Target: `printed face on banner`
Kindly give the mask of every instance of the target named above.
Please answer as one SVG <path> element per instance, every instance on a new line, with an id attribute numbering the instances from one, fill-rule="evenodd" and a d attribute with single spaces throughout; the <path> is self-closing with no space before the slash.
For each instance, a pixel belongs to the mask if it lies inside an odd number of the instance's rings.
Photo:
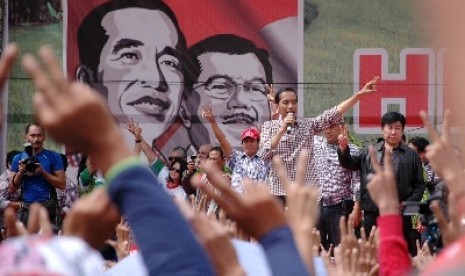
<path id="1" fill-rule="evenodd" d="M 111 111 L 122 123 L 129 118 L 136 120 L 143 128 L 143 135 L 152 139 L 157 138 L 168 128 L 178 115 L 184 78 L 178 52 L 176 48 L 178 41 L 178 36 L 176 28 L 166 14 L 160 11 L 137 8 L 129 8 L 110 12 L 102 19 L 102 25 L 109 37 L 102 50 L 98 69 L 101 83 L 106 91 L 109 107 Z"/>
<path id="2" fill-rule="evenodd" d="M 236 148 L 241 148 L 241 133 L 247 128 L 258 127 L 271 118 L 270 110 L 266 95 L 265 83 L 297 81 L 297 60 L 294 49 L 297 36 L 297 1 L 273 0 L 274 5 L 280 5 L 280 9 L 264 9 L 269 3 L 264 0 L 219 1 L 200 0 L 194 5 L 185 5 L 185 1 L 179 0 L 154 1 L 150 0 L 132 1 L 89 0 L 84 3 L 69 2 L 68 10 L 67 67 L 70 76 L 90 84 L 106 98 L 110 109 L 122 129 L 126 129 L 128 120 L 133 119 L 142 129 L 142 137 L 165 159 L 174 146 L 186 147 L 191 155 L 203 144 L 215 144 L 216 140 L 209 124 L 201 118 L 202 105 L 211 104 L 218 123 L 229 141 Z M 256 10 L 251 24 L 236 24 L 244 18 L 244 11 Z M 127 143 L 132 145 L 134 138 L 131 133 L 124 131 Z M 193 54 L 192 48 L 199 50 Z"/>
<path id="3" fill-rule="evenodd" d="M 270 119 L 270 110 L 266 95 L 266 76 L 264 67 L 256 55 L 252 53 L 240 54 L 231 54 L 210 52 L 199 55 L 197 59 L 200 65 L 201 71 L 196 84 L 194 84 L 194 90 L 200 95 L 200 104 L 197 114 L 201 119 L 202 106 L 211 105 L 212 109 L 217 121 L 228 140 L 234 146 L 241 146 L 241 133 L 247 128 L 261 125 L 265 121 Z M 209 135 L 210 141 L 215 141 L 216 139 L 208 122 L 203 121 L 209 131 Z"/>

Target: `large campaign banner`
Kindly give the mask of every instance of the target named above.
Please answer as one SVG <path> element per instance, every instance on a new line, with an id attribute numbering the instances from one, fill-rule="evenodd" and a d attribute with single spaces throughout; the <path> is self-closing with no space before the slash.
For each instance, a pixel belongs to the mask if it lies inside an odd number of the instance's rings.
<path id="1" fill-rule="evenodd" d="M 216 140 L 209 124 L 201 115 L 203 108 L 210 106 L 220 127 L 234 147 L 241 147 L 241 131 L 251 127 L 259 127 L 271 117 L 270 105 L 267 99 L 266 84 L 274 83 L 275 90 L 283 85 L 296 88 L 299 81 L 299 63 L 303 58 L 302 41 L 303 33 L 298 20 L 299 0 L 236 0 L 199 0 L 195 1 L 173 0 L 160 1 L 154 0 L 95 0 L 91 1 L 68 1 L 66 17 L 66 69 L 70 78 L 88 83 L 106 98 L 110 110 L 123 130 L 127 127 L 127 122 L 132 119 L 142 127 L 142 137 L 158 152 L 166 157 L 174 146 L 186 147 L 193 155 L 202 144 L 216 144 Z M 126 130 L 127 142 L 134 145 L 134 136 Z"/>
<path id="2" fill-rule="evenodd" d="M 120 125 L 130 146 L 134 145 L 134 137 L 125 129 L 127 120 L 134 120 L 143 127 L 143 137 L 159 152 L 166 157 L 170 149 L 177 145 L 189 148 L 190 154 L 194 154 L 202 144 L 216 142 L 210 127 L 201 116 L 203 106 L 211 106 L 221 128 L 233 145 L 239 148 L 241 132 L 247 127 L 258 126 L 270 118 L 270 107 L 266 99 L 265 83 L 274 83 L 274 89 L 290 86 L 299 90 L 299 116 L 315 116 L 352 95 L 374 76 L 380 75 L 377 94 L 364 99 L 344 116 L 351 133 L 363 144 L 373 143 L 380 135 L 380 118 L 384 112 L 393 110 L 401 112 L 407 117 L 406 137 L 427 135 L 418 115 L 418 110 L 425 109 L 440 130 L 444 108 L 452 108 L 458 115 L 462 104 L 454 100 L 453 93 L 448 78 L 448 50 L 436 44 L 432 45 L 422 35 L 428 32 L 428 23 L 421 23 L 414 12 L 419 7 L 406 0 L 370 1 L 369 6 L 365 0 L 344 1 L 332 0 L 164 0 L 95 0 L 79 1 L 39 0 L 35 1 L 3 0 L 2 30 L 6 41 L 13 41 L 20 44 L 23 52 L 35 52 L 43 44 L 51 44 L 63 59 L 63 65 L 70 79 L 87 82 L 106 98 L 109 108 Z M 6 140 L 6 150 L 21 149 L 24 126 L 34 118 L 30 99 L 35 87 L 17 66 L 11 74 L 4 104 Z M 49 139 L 45 147 L 66 151 Z M 80 158 L 69 151 L 70 164 L 75 165 Z"/>

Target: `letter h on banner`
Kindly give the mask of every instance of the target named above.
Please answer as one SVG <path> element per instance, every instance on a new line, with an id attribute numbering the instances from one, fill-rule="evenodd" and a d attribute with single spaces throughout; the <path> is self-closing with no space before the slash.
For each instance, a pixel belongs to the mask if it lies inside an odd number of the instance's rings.
<path id="1" fill-rule="evenodd" d="M 380 128 L 380 119 L 384 113 L 388 112 L 390 106 L 396 107 L 398 111 L 406 117 L 407 123 L 405 130 L 411 133 L 422 134 L 426 133 L 421 119 L 418 114 L 420 110 L 426 110 L 431 120 L 435 113 L 435 95 L 434 91 L 435 71 L 435 57 L 434 53 L 431 49 L 423 48 L 411 48 L 403 49 L 400 54 L 400 73 L 389 73 L 388 64 L 388 54 L 386 50 L 381 48 L 370 48 L 368 49 L 357 49 L 354 54 L 354 76 L 353 80 L 354 84 L 354 93 L 360 90 L 374 76 L 380 76 L 377 85 L 377 92 L 369 96 L 362 98 L 354 107 L 354 132 L 360 134 L 379 134 Z"/>

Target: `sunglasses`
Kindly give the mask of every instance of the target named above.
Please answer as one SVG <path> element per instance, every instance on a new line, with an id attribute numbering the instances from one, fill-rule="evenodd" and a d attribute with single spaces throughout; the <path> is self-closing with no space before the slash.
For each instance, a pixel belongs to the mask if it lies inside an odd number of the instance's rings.
<path id="1" fill-rule="evenodd" d="M 169 156 L 168 159 L 170 162 L 177 158 L 184 159 L 185 161 L 186 158 L 174 156 Z"/>
<path id="2" fill-rule="evenodd" d="M 180 170 L 179 169 L 171 168 L 171 172 L 172 171 L 179 173 L 180 173 Z"/>

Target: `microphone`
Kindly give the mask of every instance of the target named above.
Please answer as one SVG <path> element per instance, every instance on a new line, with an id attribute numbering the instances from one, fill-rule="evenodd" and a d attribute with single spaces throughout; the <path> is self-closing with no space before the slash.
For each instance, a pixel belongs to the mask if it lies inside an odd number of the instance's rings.
<path id="1" fill-rule="evenodd" d="M 287 125 L 287 134 L 292 134 L 293 132 L 293 125 Z M 293 117 L 294 115 L 294 113 L 290 112 L 287 114 Z"/>

